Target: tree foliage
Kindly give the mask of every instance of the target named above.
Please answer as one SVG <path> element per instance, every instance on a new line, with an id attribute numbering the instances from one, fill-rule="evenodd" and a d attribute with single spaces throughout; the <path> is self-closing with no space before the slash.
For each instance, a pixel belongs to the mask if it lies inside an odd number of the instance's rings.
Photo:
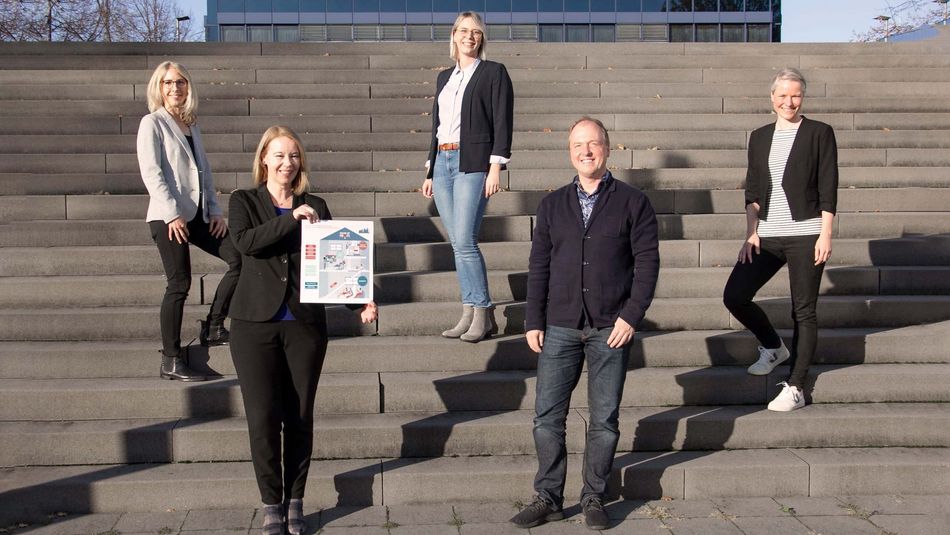
<path id="1" fill-rule="evenodd" d="M 117 41 L 140 42 L 167 42 L 176 40 L 176 16 L 191 14 L 182 13 L 176 0 L 0 0 L 0 41 Z M 200 26 L 193 24 L 194 20 L 181 22 L 181 39 L 186 41 L 201 38 Z"/>
<path id="2" fill-rule="evenodd" d="M 931 25 L 943 21 L 944 15 L 944 7 L 937 4 L 932 0 L 905 0 L 897 3 L 887 2 L 881 14 L 891 18 L 887 22 L 877 20 L 872 27 L 865 32 L 854 34 L 853 41 L 860 42 L 870 42 L 883 40 L 885 35 L 889 36 L 908 32 L 926 25 Z"/>

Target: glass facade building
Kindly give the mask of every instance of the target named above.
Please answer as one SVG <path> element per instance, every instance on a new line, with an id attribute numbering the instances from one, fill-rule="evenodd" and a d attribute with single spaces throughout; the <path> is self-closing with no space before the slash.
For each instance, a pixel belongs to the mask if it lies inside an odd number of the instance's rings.
<path id="1" fill-rule="evenodd" d="M 208 41 L 247 42 L 408 41 L 447 41 L 455 18 L 460 11 L 475 11 L 483 14 L 491 41 L 591 42 L 781 42 L 781 0 L 208 0 L 206 35 Z"/>

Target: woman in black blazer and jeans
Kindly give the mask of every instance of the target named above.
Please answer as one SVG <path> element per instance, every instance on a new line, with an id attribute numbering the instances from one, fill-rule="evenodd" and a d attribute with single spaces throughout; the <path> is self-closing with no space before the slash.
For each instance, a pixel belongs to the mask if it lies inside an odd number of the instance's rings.
<path id="1" fill-rule="evenodd" d="M 299 222 L 331 219 L 325 200 L 307 193 L 308 185 L 306 155 L 298 136 L 286 127 L 274 126 L 266 131 L 257 149 L 253 166 L 255 188 L 233 191 L 230 200 L 229 221 L 234 242 L 243 259 L 241 273 L 231 305 L 231 352 L 245 404 L 253 464 L 264 506 L 263 534 L 268 535 L 280 534 L 286 521 L 288 531 L 294 535 L 304 532 L 302 504 L 312 451 L 314 399 L 327 347 L 327 323 L 324 305 L 300 303 L 299 284 L 301 236 Z M 360 313 L 363 324 L 376 320 L 376 304 L 368 303 Z"/>
<path id="2" fill-rule="evenodd" d="M 771 103 L 778 120 L 752 132 L 749 142 L 746 193 L 747 237 L 739 252 L 738 260 L 725 288 L 723 301 L 732 314 L 756 336 L 760 343 L 759 358 L 748 370 L 752 375 L 767 375 L 778 365 L 791 357 L 790 373 L 777 397 L 768 404 L 768 410 L 791 411 L 804 406 L 804 383 L 817 343 L 817 299 L 824 266 L 832 251 L 832 231 L 837 199 L 838 175 L 836 138 L 830 125 L 806 118 L 800 114 L 807 82 L 798 70 L 789 68 L 779 72 L 772 81 Z M 772 278 L 784 264 L 788 265 L 794 327 L 791 350 L 786 347 L 764 312 L 752 300 L 758 290 Z"/>
<path id="3" fill-rule="evenodd" d="M 438 211 L 453 249 L 463 308 L 462 317 L 456 326 L 443 332 L 443 336 L 470 342 L 477 342 L 497 330 L 493 317 L 484 259 L 478 245 L 478 234 L 488 199 L 500 190 L 500 173 L 511 157 L 513 102 L 512 83 L 503 64 L 485 60 L 486 27 L 478 13 L 464 12 L 458 16 L 453 27 L 449 54 L 457 65 L 440 73 L 437 80 L 437 91 L 432 113 L 433 121 L 426 178 L 421 190 L 426 199 L 434 196 Z"/>

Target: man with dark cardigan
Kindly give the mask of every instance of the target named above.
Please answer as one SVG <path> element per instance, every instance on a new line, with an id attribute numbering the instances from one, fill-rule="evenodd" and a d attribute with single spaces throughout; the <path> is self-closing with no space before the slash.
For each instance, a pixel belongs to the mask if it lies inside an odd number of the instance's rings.
<path id="1" fill-rule="evenodd" d="M 530 348 L 540 354 L 538 361 L 534 435 L 539 467 L 534 483 L 536 498 L 510 521 L 522 529 L 562 518 L 563 496 L 567 466 L 565 426 L 572 391 L 580 380 L 586 358 L 589 410 L 581 501 L 587 528 L 605 529 L 608 523 L 603 501 L 619 437 L 618 412 L 627 370 L 630 343 L 653 298 L 659 270 L 657 218 L 648 198 L 639 190 L 615 179 L 606 168 L 610 149 L 608 133 L 601 122 L 585 116 L 571 127 L 569 138 L 570 159 L 578 174 L 572 182 L 546 196 L 538 207 L 529 264 L 525 334 Z"/>

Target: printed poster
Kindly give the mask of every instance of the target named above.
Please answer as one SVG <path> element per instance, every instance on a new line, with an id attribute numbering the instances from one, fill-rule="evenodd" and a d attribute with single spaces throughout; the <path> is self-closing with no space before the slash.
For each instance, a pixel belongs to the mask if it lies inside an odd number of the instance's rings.
<path id="1" fill-rule="evenodd" d="M 300 293 L 302 303 L 347 304 L 364 304 L 373 300 L 373 221 L 333 220 L 310 223 L 304 219 L 302 226 Z"/>

